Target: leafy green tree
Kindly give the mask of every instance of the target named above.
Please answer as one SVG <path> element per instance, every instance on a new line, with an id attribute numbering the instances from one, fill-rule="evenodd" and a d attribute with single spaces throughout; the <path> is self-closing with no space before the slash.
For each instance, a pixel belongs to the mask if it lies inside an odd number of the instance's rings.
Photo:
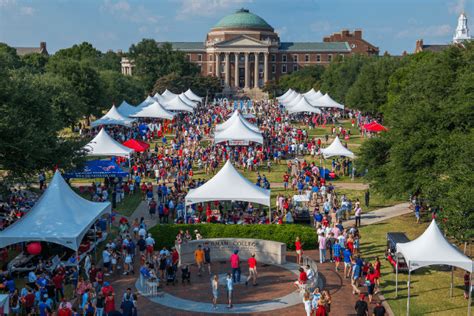
<path id="1" fill-rule="evenodd" d="M 29 72 L 34 73 L 44 73 L 46 65 L 49 59 L 49 56 L 43 54 L 35 53 L 31 53 L 33 54 L 28 54 L 21 57 L 22 63 L 23 63 L 23 67 L 27 68 Z"/>
<path id="2" fill-rule="evenodd" d="M 317 91 L 320 89 L 321 84 L 321 80 L 325 71 L 325 67 L 318 65 L 314 66 L 309 66 L 303 67 L 298 70 L 287 75 L 281 77 L 278 83 L 280 87 L 280 92 L 284 92 L 290 88 L 291 88 L 300 92 L 303 93 L 313 88 Z"/>
<path id="3" fill-rule="evenodd" d="M 321 90 L 330 94 L 331 97 L 337 101 L 344 104 L 346 103 L 346 94 L 357 78 L 362 67 L 368 62 L 375 59 L 372 57 L 366 57 L 365 55 L 356 55 L 350 56 L 343 59 L 337 59 L 329 65 L 322 76 Z"/>
<path id="4" fill-rule="evenodd" d="M 98 115 L 106 108 L 110 106 L 110 104 L 106 104 L 103 91 L 103 84 L 100 79 L 98 71 L 87 63 L 79 62 L 69 58 L 64 59 L 53 56 L 47 66 L 47 71 L 54 74 L 62 76 L 69 81 L 74 90 L 81 102 L 85 105 L 83 115 L 85 116 L 94 115 Z"/>
<path id="5" fill-rule="evenodd" d="M 100 71 L 100 78 L 103 85 L 103 89 L 105 104 L 111 105 L 112 104 L 119 105 L 124 100 L 132 104 L 139 104 L 144 98 L 145 94 L 146 94 L 141 81 L 135 77 L 122 75 L 120 72 L 110 70 Z"/>
<path id="6" fill-rule="evenodd" d="M 380 111 L 380 107 L 387 102 L 388 85 L 390 76 L 403 64 L 403 59 L 391 57 L 387 56 L 388 57 L 379 57 L 377 60 L 365 63 L 360 70 L 360 72 L 356 80 L 347 92 L 345 100 L 347 107 L 358 109 L 373 114 L 378 114 Z"/>
<path id="7" fill-rule="evenodd" d="M 389 80 L 387 103 L 380 108 L 389 131 L 376 138 L 370 139 L 362 144 L 358 162 L 358 170 L 368 169 L 367 176 L 374 188 L 388 196 L 406 196 L 417 193 L 432 207 L 443 209 L 440 213 L 441 223 L 448 234 L 463 242 L 474 238 L 474 216 L 470 200 L 473 194 L 474 178 L 472 171 L 474 167 L 474 132 L 473 128 L 474 114 L 474 43 L 466 43 L 465 48 L 453 46 L 441 53 L 423 53 L 410 57 L 406 64 L 393 73 Z"/>
<path id="8" fill-rule="evenodd" d="M 93 47 L 93 45 L 87 42 L 84 42 L 80 44 L 76 44 L 69 48 L 62 49 L 56 52 L 52 58 L 55 59 L 71 59 L 77 61 L 85 61 L 97 67 L 100 63 L 101 58 L 103 53 Z"/>
<path id="9" fill-rule="evenodd" d="M 112 51 L 107 52 L 101 56 L 100 67 L 101 70 L 110 70 L 121 73 L 121 55 L 116 53 Z"/>
<path id="10" fill-rule="evenodd" d="M 185 53 L 173 49 L 170 43 L 159 44 L 159 43 L 152 39 L 144 39 L 140 42 L 132 45 L 129 50 L 129 57 L 134 60 L 135 66 L 134 73 L 141 78 L 147 91 L 151 91 L 157 79 L 172 73 L 182 76 L 186 76 L 198 74 L 199 71 L 197 66 L 189 62 L 185 57 Z"/>
<path id="11" fill-rule="evenodd" d="M 5 69 L 13 69 L 18 68 L 22 66 L 22 63 L 20 58 L 17 54 L 15 48 L 11 47 L 4 43 L 0 43 L 0 61 L 2 62 L 0 69 L 4 68 Z"/>
<path id="12" fill-rule="evenodd" d="M 82 144 L 72 139 L 63 139 L 57 136 L 62 124 L 56 121 L 50 102 L 51 98 L 51 92 L 38 85 L 39 81 L 35 80 L 34 76 L 21 71 L 7 71 L 0 68 L 6 84 L 5 88 L 0 90 L 0 134 L 5 136 L 0 138 L 0 168 L 7 173 L 7 177 L 14 180 L 25 179 L 34 175 L 39 171 L 45 169 L 53 170 L 54 166 L 67 167 L 82 157 L 76 153 Z"/>

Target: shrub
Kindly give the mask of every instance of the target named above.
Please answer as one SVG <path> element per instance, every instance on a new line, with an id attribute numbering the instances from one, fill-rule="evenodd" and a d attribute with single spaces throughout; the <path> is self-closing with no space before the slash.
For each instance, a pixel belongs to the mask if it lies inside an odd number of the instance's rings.
<path id="1" fill-rule="evenodd" d="M 150 229 L 150 232 L 153 236 L 159 249 L 165 246 L 169 248 L 173 246 L 175 241 L 176 236 L 180 229 L 184 231 L 189 230 L 194 235 L 194 230 L 198 229 L 201 234 L 204 238 L 250 238 L 276 241 L 286 243 L 287 249 L 294 250 L 294 243 L 297 236 L 299 236 L 303 244 L 303 249 L 315 249 L 316 245 L 317 237 L 314 229 L 310 226 L 293 224 L 289 225 L 234 225 L 212 224 L 196 224 L 192 225 L 178 224 L 169 224 L 167 225 L 158 225 Z"/>

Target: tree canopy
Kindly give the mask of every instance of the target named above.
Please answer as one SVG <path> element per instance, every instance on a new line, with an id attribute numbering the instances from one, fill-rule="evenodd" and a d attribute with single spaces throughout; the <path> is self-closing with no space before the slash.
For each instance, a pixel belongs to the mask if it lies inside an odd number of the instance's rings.
<path id="1" fill-rule="evenodd" d="M 170 43 L 161 44 L 152 39 L 144 39 L 138 43 L 131 46 L 129 50 L 129 56 L 135 63 L 134 74 L 141 78 L 146 91 L 151 91 L 157 79 L 168 75 L 174 73 L 180 76 L 191 76 L 199 73 L 198 67 L 187 60 L 184 53 L 180 51 L 174 50 Z"/>
<path id="2" fill-rule="evenodd" d="M 416 194 L 425 199 L 430 206 L 442 209 L 440 215 L 442 224 L 450 235 L 464 241 L 474 237 L 474 216 L 470 200 L 474 193 L 474 159 L 474 132 L 473 128 L 474 114 L 474 46 L 472 42 L 464 48 L 453 46 L 441 53 L 424 53 L 411 56 L 408 61 L 390 76 L 386 104 L 380 108 L 389 131 L 376 138 L 370 139 L 362 144 L 360 156 L 358 160 L 359 168 L 368 170 L 367 176 L 374 188 L 388 196 L 406 196 Z"/>

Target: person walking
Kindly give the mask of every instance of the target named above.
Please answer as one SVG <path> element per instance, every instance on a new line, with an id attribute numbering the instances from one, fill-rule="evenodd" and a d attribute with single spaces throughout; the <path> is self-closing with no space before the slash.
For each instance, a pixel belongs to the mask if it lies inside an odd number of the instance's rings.
<path id="1" fill-rule="evenodd" d="M 233 282 L 232 277 L 230 273 L 227 273 L 226 282 L 227 292 L 228 304 L 227 308 L 232 308 L 233 306 L 232 300 L 233 296 Z"/>
<path id="2" fill-rule="evenodd" d="M 248 259 L 249 273 L 249 274 L 245 283 L 246 286 L 248 286 L 248 282 L 251 278 L 253 281 L 253 286 L 256 286 L 257 284 L 257 262 L 255 258 L 255 254 L 251 254 L 253 255 Z"/>
<path id="3" fill-rule="evenodd" d="M 311 316 L 312 310 L 312 301 L 310 295 L 311 294 L 307 291 L 305 291 L 303 298 L 303 302 L 306 314 L 306 316 Z"/>
<path id="4" fill-rule="evenodd" d="M 230 259 L 232 271 L 232 278 L 234 283 L 240 283 L 241 276 L 240 259 L 239 255 L 238 254 L 239 250 L 237 249 L 235 249 L 233 254 L 232 254 Z"/>
<path id="5" fill-rule="evenodd" d="M 338 240 L 336 238 L 333 247 L 333 253 L 335 265 L 335 269 L 337 273 L 339 270 L 339 266 L 341 259 L 341 254 L 342 250 Z"/>
<path id="6" fill-rule="evenodd" d="M 205 254 L 203 250 L 202 249 L 201 245 L 198 245 L 198 246 L 194 253 L 195 261 L 197 265 L 198 269 L 198 276 L 201 276 L 201 274 L 203 266 Z"/>
<path id="7" fill-rule="evenodd" d="M 320 262 L 321 264 L 325 262 L 326 260 L 326 245 L 327 241 L 326 238 L 322 232 L 318 237 L 319 249 L 320 258 Z"/>
<path id="8" fill-rule="evenodd" d="M 297 257 L 297 264 L 300 265 L 302 264 L 302 255 L 303 253 L 302 244 L 300 240 L 300 236 L 296 237 L 295 246 Z"/>
<path id="9" fill-rule="evenodd" d="M 214 275 L 211 281 L 212 299 L 213 309 L 217 309 L 218 290 L 219 280 L 218 275 Z"/>
<path id="10" fill-rule="evenodd" d="M 355 307 L 356 315 L 359 316 L 369 316 L 368 305 L 366 301 L 365 300 L 365 296 L 364 294 L 360 294 L 359 300 L 356 303 L 354 309 Z"/>
<path id="11" fill-rule="evenodd" d="M 205 265 L 207 265 L 208 269 L 209 275 L 211 275 L 211 251 L 208 242 L 205 242 L 203 249 L 204 253 Z"/>
<path id="12" fill-rule="evenodd" d="M 359 204 L 356 204 L 355 211 L 355 227 L 360 227 L 361 225 L 361 221 L 362 209 L 359 202 Z"/>

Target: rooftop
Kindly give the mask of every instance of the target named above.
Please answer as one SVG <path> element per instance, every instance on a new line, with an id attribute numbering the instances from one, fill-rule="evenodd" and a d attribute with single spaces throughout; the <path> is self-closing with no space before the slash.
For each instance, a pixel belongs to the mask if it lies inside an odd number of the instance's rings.
<path id="1" fill-rule="evenodd" d="M 212 29 L 255 29 L 273 31 L 273 28 L 262 18 L 246 9 L 240 9 L 234 13 L 226 16 L 219 21 Z"/>

